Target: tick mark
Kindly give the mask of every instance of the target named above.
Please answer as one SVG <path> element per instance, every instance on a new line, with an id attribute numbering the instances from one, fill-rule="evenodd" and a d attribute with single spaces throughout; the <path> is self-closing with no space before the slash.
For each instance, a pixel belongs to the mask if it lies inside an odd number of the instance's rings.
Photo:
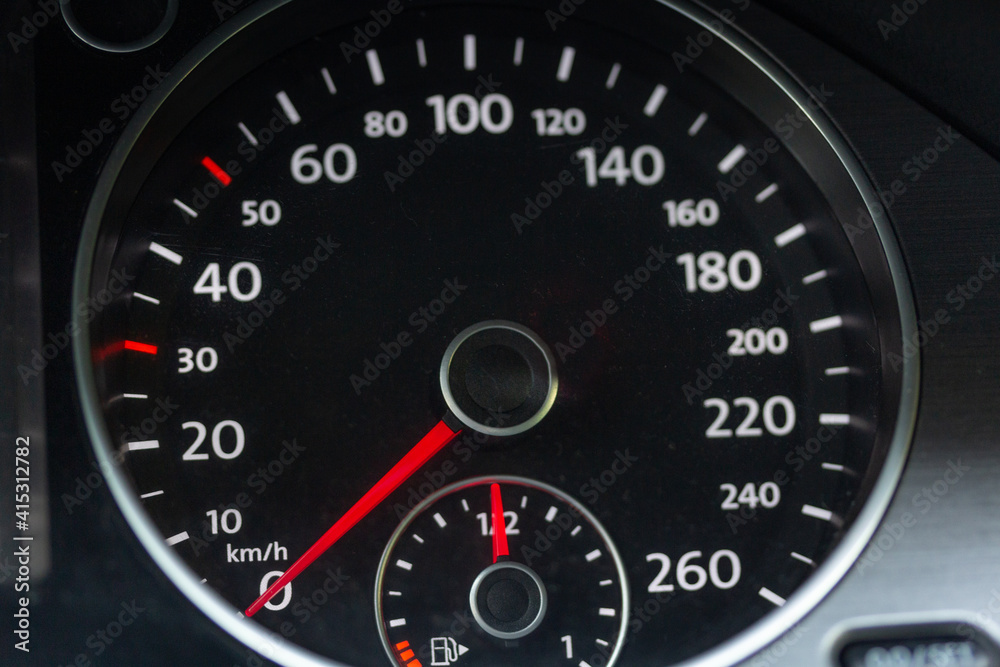
<path id="1" fill-rule="evenodd" d="M 173 201 L 174 205 L 178 207 L 183 213 L 192 218 L 197 218 L 199 213 L 178 199 L 174 198 Z"/>
<path id="2" fill-rule="evenodd" d="M 762 587 L 759 591 L 759 596 L 777 606 L 780 607 L 785 604 L 785 599 L 766 588 Z"/>
<path id="3" fill-rule="evenodd" d="M 828 276 L 828 272 L 824 269 L 805 276 L 802 280 L 802 285 L 808 285 L 824 279 Z"/>
<path id="4" fill-rule="evenodd" d="M 151 440 L 147 441 L 136 441 L 127 443 L 127 449 L 130 451 L 138 451 L 143 450 L 156 449 L 160 446 L 158 440 Z"/>
<path id="5" fill-rule="evenodd" d="M 830 316 L 832 317 L 825 318 L 811 322 L 809 326 L 812 333 L 818 333 L 823 332 L 841 327 L 843 324 L 843 319 L 839 316 Z"/>
<path id="6" fill-rule="evenodd" d="M 687 132 L 689 136 L 693 136 L 697 135 L 700 130 L 708 119 L 708 114 L 702 111 L 689 128 Z"/>
<path id="7" fill-rule="evenodd" d="M 133 292 L 133 297 L 141 300 L 146 301 L 155 305 L 159 305 L 161 301 L 157 299 L 138 292 Z"/>
<path id="8" fill-rule="evenodd" d="M 160 256 L 177 265 L 181 264 L 183 260 L 182 256 L 175 252 L 170 250 L 155 242 L 151 242 L 149 246 L 150 251 Z"/>
<path id="9" fill-rule="evenodd" d="M 374 85 L 379 86 L 384 84 L 386 79 L 383 71 L 379 57 L 376 50 L 373 49 L 366 51 L 366 58 L 372 80 Z"/>
<path id="10" fill-rule="evenodd" d="M 819 423 L 823 425 L 848 425 L 850 422 L 850 415 L 841 413 L 821 413 L 819 416 Z"/>
<path id="11" fill-rule="evenodd" d="M 724 174 L 730 172 L 743 158 L 747 154 L 747 150 L 742 144 L 738 144 L 721 160 L 717 166 L 718 171 Z"/>
<path id="12" fill-rule="evenodd" d="M 576 52 L 574 48 L 566 45 L 561 55 L 557 73 L 557 80 L 561 82 L 567 82 L 569 79 L 571 74 Z"/>
<path id="13" fill-rule="evenodd" d="M 806 504 L 802 506 L 801 513 L 804 515 L 819 519 L 825 521 L 832 521 L 834 515 L 833 515 L 832 511 Z"/>
<path id="14" fill-rule="evenodd" d="M 213 160 L 209 156 L 205 156 L 200 162 L 222 186 L 226 187 L 232 183 L 232 177 L 226 172 Z"/>
<path id="15" fill-rule="evenodd" d="M 423 68 L 427 66 L 427 58 L 424 40 L 422 39 L 416 39 L 416 46 L 419 66 Z"/>
<path id="16" fill-rule="evenodd" d="M 614 88 L 616 84 L 620 74 L 621 70 L 621 65 L 615 62 L 610 71 L 604 86 L 609 90 Z"/>
<path id="17" fill-rule="evenodd" d="M 243 122 L 238 123 L 238 127 L 243 134 L 245 136 L 252 146 L 258 146 L 259 144 L 258 140 Z"/>
<path id="18" fill-rule="evenodd" d="M 782 248 L 805 235 L 807 231 L 803 223 L 798 223 L 776 236 L 774 240 L 777 247 Z"/>
<path id="19" fill-rule="evenodd" d="M 165 539 L 168 546 L 172 546 L 187 540 L 190 538 L 189 534 L 185 531 L 172 536 Z"/>
<path id="20" fill-rule="evenodd" d="M 122 349 L 154 355 L 158 354 L 158 348 L 154 345 L 129 340 L 125 340 L 123 343 Z"/>
<path id="21" fill-rule="evenodd" d="M 791 552 L 791 557 L 802 562 L 814 567 L 816 563 L 811 559 L 796 552 Z"/>
<path id="22" fill-rule="evenodd" d="M 474 34 L 464 35 L 464 68 L 468 71 L 472 71 L 476 69 L 477 63 L 476 37 Z"/>
<path id="23" fill-rule="evenodd" d="M 301 121 L 301 117 L 286 92 L 283 90 L 276 93 L 276 98 L 289 121 L 293 125 L 297 124 Z"/>
<path id="24" fill-rule="evenodd" d="M 643 110 L 645 115 L 649 117 L 655 116 L 667 94 L 668 90 L 666 86 L 659 84 L 654 89 Z"/>
<path id="25" fill-rule="evenodd" d="M 774 193 L 778 191 L 778 184 L 772 183 L 754 197 L 755 202 L 759 204 L 762 203 L 772 196 Z"/>
<path id="26" fill-rule="evenodd" d="M 330 73 L 327 68 L 321 68 L 321 74 L 328 91 L 331 95 L 335 95 L 337 93 L 337 89 Z"/>

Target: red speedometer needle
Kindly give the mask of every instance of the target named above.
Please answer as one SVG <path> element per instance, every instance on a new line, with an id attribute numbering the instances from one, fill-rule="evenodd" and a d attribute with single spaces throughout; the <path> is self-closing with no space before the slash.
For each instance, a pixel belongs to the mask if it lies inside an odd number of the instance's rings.
<path id="1" fill-rule="evenodd" d="M 312 546 L 300 557 L 256 600 L 245 611 L 246 616 L 252 616 L 262 608 L 270 599 L 289 583 L 343 536 L 416 471 L 453 439 L 461 431 L 453 431 L 442 421 L 436 425 L 352 507 Z"/>
<path id="2" fill-rule="evenodd" d="M 499 484 L 493 483 L 491 486 L 491 499 L 493 535 L 493 562 L 496 563 L 500 557 L 509 557 L 509 550 L 506 531 L 504 514 Z"/>

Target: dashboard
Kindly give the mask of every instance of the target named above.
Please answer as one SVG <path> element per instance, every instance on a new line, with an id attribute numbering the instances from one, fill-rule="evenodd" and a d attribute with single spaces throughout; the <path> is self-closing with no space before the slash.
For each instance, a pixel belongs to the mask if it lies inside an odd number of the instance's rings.
<path id="1" fill-rule="evenodd" d="M 483 1 L 159 0 L 102 3 L 17 0 L 0 9 L 0 334 L 2 665 L 428 665 L 984 667 L 1000 664 L 1000 385 L 1000 226 L 999 5 L 977 2 L 787 2 L 783 0 Z"/>

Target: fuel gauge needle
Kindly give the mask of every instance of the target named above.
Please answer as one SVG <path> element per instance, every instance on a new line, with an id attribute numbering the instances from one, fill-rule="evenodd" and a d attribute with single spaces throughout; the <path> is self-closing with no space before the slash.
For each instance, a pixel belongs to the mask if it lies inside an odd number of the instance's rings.
<path id="1" fill-rule="evenodd" d="M 509 550 L 507 538 L 504 514 L 499 484 L 493 483 L 490 488 L 491 490 L 491 508 L 493 532 L 493 562 L 496 563 L 501 559 L 509 559 Z"/>
<path id="2" fill-rule="evenodd" d="M 301 556 L 258 598 L 244 611 L 247 617 L 253 616 L 276 594 L 309 566 L 423 465 L 462 431 L 454 431 L 441 420 L 353 506 L 314 544 Z M 506 539 L 504 535 L 504 548 L 506 551 Z"/>

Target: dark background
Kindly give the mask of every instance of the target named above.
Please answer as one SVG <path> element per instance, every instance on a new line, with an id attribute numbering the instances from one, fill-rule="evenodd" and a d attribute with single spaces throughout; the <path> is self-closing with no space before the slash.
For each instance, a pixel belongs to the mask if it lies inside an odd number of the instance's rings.
<path id="1" fill-rule="evenodd" d="M 998 247 L 1000 198 L 1000 39 L 1000 5 L 972 0 L 929 0 L 905 4 L 916 11 L 897 30 L 882 32 L 904 5 L 887 1 L 767 0 L 739 13 L 738 23 L 807 85 L 823 83 L 837 92 L 827 106 L 881 190 L 903 177 L 901 165 L 932 142 L 939 126 L 951 125 L 965 136 L 890 207 L 905 256 L 922 321 L 947 304 L 945 296 Z M 13 651 L 8 610 L 13 609 L 7 513 L 10 457 L 3 461 L 4 525 L 0 543 L 0 606 L 4 617 L 0 664 L 59 665 L 69 664 L 146 665 L 202 664 L 248 665 L 261 664 L 190 605 L 144 554 L 99 478 L 89 498 L 68 510 L 63 500 L 95 470 L 76 403 L 69 350 L 49 363 L 44 376 L 48 491 L 51 519 L 51 569 L 47 576 L 35 574 L 32 581 L 32 651 L 27 657 Z M 23 18 L 41 10 L 36 2 L 7 2 L 0 11 L 0 193 L 0 233 L 29 239 L 36 224 L 41 244 L 42 333 L 62 330 L 69 317 L 72 264 L 87 197 L 123 123 L 113 114 L 111 102 L 142 80 L 147 66 L 167 69 L 199 40 L 252 2 L 181 2 L 176 26 L 157 46 L 132 54 L 101 54 L 79 43 L 57 16 L 15 54 L 7 33 L 21 31 Z M 988 417 L 1000 409 L 997 285 L 990 285 L 923 349 L 922 405 L 911 466 L 936 455 L 943 443 L 961 443 L 968 458 L 990 457 L 1000 439 L 1000 426 Z M 5 446 L 21 433 L 32 408 L 18 388 L 18 303 L 12 274 L 25 266 L 17 245 L 0 238 L 0 351 L 0 425 Z M 105 117 L 113 117 L 115 130 L 82 165 L 59 182 L 48 165 Z M 95 637 L 132 602 L 141 613 L 110 646 Z M 36 449 L 32 484 L 39 489 L 44 471 Z M 32 211 L 33 187 L 38 191 L 39 212 Z M 714 0 L 713 7 L 732 7 L 730 0 Z M 127 35 L 127 24 L 106 27 Z M 986 597 L 968 603 L 973 610 L 985 603 Z M 996 508 L 984 503 L 983 515 Z"/>

